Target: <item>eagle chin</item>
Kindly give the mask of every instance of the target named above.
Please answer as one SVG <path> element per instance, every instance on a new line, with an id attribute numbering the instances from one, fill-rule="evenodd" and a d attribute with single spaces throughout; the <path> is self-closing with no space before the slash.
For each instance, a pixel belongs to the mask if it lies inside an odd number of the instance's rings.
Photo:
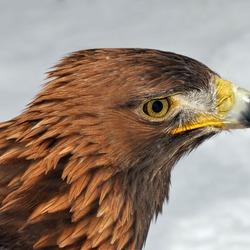
<path id="1" fill-rule="evenodd" d="M 223 130 L 250 127 L 250 92 L 238 87 L 220 76 L 198 61 L 178 54 L 148 49 L 94 49 L 75 52 L 65 58 L 49 73 L 48 82 L 23 113 L 9 121 L 0 124 L 0 248 L 20 250 L 42 249 L 61 250 L 140 250 L 145 242 L 152 218 L 161 212 L 164 201 L 168 199 L 171 170 L 178 160 L 208 138 Z"/>

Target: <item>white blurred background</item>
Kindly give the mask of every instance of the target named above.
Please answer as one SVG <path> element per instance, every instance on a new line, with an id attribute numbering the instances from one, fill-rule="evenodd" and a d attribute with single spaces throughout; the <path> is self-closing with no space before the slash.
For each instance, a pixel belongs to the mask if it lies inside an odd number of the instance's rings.
<path id="1" fill-rule="evenodd" d="M 143 47 L 171 51 L 189 56 L 201 61 L 225 78 L 243 87 L 250 89 L 250 1 L 242 0 L 171 0 L 39 0 L 0 0 L 0 121 L 7 120 L 19 114 L 41 88 L 46 76 L 45 72 L 63 56 L 72 51 L 83 49 L 102 47 Z M 151 227 L 145 250 L 250 250 L 250 244 L 250 139 L 250 130 L 223 133 L 208 141 L 187 157 L 183 158 L 173 171 L 170 201 L 165 206 L 163 215 L 159 217 L 157 223 Z"/>

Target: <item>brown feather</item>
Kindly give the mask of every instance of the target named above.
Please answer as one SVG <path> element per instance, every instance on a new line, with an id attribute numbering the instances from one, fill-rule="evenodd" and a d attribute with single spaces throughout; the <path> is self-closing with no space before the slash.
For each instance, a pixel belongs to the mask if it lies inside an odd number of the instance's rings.
<path id="1" fill-rule="evenodd" d="M 181 156 L 212 135 L 211 133 L 200 135 L 195 131 L 181 137 L 170 135 L 169 130 L 176 125 L 173 121 L 166 123 L 154 123 L 142 117 L 136 110 L 146 99 L 177 91 L 188 91 L 194 89 L 205 89 L 209 92 L 209 83 L 214 73 L 205 66 L 192 59 L 172 53 L 143 49 L 101 49 L 75 52 L 64 59 L 49 73 L 49 81 L 35 99 L 22 114 L 10 121 L 0 124 L 0 247 L 7 245 L 8 249 L 27 250 L 35 249 L 68 250 L 140 250 L 144 244 L 151 221 L 161 210 L 164 200 L 168 199 L 168 194 L 171 168 Z"/>

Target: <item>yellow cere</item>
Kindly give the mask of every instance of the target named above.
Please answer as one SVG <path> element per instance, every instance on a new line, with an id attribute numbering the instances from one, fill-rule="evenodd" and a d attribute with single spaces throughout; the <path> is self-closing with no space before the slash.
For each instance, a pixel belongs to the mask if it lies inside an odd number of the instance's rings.
<path id="1" fill-rule="evenodd" d="M 215 81 L 216 88 L 217 86 L 216 91 L 218 103 L 217 108 L 220 115 L 222 119 L 223 118 L 225 117 L 227 112 L 231 110 L 235 102 L 235 98 L 234 89 L 233 90 L 234 85 L 230 82 L 222 79 L 218 77 L 216 77 L 214 83 Z"/>
<path id="2" fill-rule="evenodd" d="M 225 129 L 226 127 L 223 123 L 223 119 L 225 118 L 228 112 L 232 109 L 235 102 L 234 85 L 230 82 L 222 79 L 218 77 L 216 77 L 214 81 L 216 87 L 217 109 L 214 114 L 197 114 L 194 120 L 180 127 L 173 130 L 172 129 L 172 134 L 176 134 L 182 132 L 199 128 L 204 127 L 212 126 L 222 128 L 220 129 Z"/>

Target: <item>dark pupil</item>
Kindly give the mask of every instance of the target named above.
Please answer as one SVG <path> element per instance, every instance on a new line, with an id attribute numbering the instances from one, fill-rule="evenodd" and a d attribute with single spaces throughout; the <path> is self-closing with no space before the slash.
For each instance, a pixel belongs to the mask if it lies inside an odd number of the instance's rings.
<path id="1" fill-rule="evenodd" d="M 163 105 L 161 101 L 155 101 L 152 105 L 152 110 L 156 113 L 158 113 L 162 111 L 163 107 Z"/>

